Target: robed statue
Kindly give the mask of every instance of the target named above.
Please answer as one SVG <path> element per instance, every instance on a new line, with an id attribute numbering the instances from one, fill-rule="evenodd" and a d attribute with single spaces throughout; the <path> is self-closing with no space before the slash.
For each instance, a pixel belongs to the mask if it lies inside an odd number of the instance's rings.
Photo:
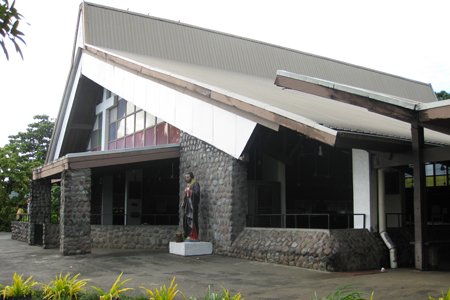
<path id="1" fill-rule="evenodd" d="M 187 172 L 185 176 L 187 186 L 185 190 L 184 198 L 182 204 L 184 208 L 183 224 L 184 236 L 186 238 L 185 242 L 198 241 L 199 232 L 198 219 L 198 214 L 200 198 L 200 188 L 199 183 L 194 180 L 194 176 L 192 172 Z"/>

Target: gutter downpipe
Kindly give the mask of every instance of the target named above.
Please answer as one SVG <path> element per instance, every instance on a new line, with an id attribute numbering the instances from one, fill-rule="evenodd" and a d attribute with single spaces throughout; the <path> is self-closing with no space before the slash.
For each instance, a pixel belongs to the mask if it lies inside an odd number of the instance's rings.
<path id="1" fill-rule="evenodd" d="M 386 231 L 386 224 L 385 201 L 385 178 L 384 169 L 378 169 L 378 201 L 379 207 L 378 211 L 379 219 L 379 229 L 380 235 L 388 249 L 390 254 L 390 268 L 394 269 L 397 268 L 397 261 L 396 248 L 393 242 L 388 235 Z"/>

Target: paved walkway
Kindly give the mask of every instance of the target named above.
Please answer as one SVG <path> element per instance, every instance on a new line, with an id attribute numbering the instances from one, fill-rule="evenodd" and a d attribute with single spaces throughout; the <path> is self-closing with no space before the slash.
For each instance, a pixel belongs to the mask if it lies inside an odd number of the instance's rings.
<path id="1" fill-rule="evenodd" d="M 209 284 L 212 291 L 220 291 L 222 286 L 234 293 L 240 292 L 246 300 L 257 299 L 311 299 L 316 291 L 318 298 L 324 297 L 336 287 L 354 283 L 362 284 L 356 289 L 370 293 L 375 290 L 374 300 L 389 299 L 420 299 L 427 300 L 430 293 L 436 299 L 442 291 L 447 292 L 450 286 L 450 272 L 434 271 L 422 272 L 411 269 L 387 269 L 385 273 L 380 273 L 356 276 L 318 271 L 273 264 L 256 262 L 213 255 L 194 257 L 180 257 L 161 250 L 127 250 L 93 249 L 93 253 L 87 255 L 69 256 L 64 257 L 59 254 L 59 249 L 44 249 L 11 239 L 9 233 L 0 232 L 0 283 L 4 285 L 11 283 L 14 273 L 23 274 L 27 279 L 30 275 L 40 283 L 47 283 L 61 272 L 65 275 L 68 271 L 73 275 L 80 273 L 79 279 L 86 278 L 92 279 L 89 284 L 105 289 L 109 289 L 122 271 L 122 280 L 132 278 L 123 286 L 135 288 L 128 294 L 144 294 L 140 286 L 152 289 L 163 284 L 168 286 L 175 275 L 179 289 L 188 297 L 195 296 L 199 299 L 203 299 Z"/>

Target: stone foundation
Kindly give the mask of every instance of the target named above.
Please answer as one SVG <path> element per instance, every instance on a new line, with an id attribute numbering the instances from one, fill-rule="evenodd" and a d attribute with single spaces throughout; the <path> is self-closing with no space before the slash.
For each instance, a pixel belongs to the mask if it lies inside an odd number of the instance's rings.
<path id="1" fill-rule="evenodd" d="M 134 226 L 130 225 L 126 226 L 118 225 L 92 225 L 91 228 L 92 248 L 137 249 L 169 249 L 169 241 L 175 241 L 174 235 L 179 229 L 177 225 L 157 225 L 153 226 L 139 225 Z"/>
<path id="2" fill-rule="evenodd" d="M 29 224 L 30 223 L 26 222 L 13 221 L 12 223 L 11 221 L 11 228 L 12 230 L 11 239 L 17 240 L 23 242 L 28 242 L 29 238 Z"/>
<path id="3" fill-rule="evenodd" d="M 256 228 L 245 228 L 228 249 L 228 251 L 220 251 L 220 248 L 216 249 L 217 254 L 226 255 L 231 257 L 300 267 L 326 271 L 349 271 L 369 269 L 376 269 L 388 266 L 388 251 L 378 236 L 364 229 L 336 230 L 290 229 Z"/>

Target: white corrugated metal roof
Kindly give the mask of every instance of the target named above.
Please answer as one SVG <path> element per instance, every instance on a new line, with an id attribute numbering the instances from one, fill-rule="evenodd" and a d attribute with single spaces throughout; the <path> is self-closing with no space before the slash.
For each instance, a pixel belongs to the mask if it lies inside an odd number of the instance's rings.
<path id="1" fill-rule="evenodd" d="M 86 29 L 86 43 L 99 47 L 113 49 L 120 51 L 165 59 L 240 73 L 273 79 L 277 70 L 286 70 L 292 72 L 391 95 L 423 102 L 435 102 L 436 98 L 430 85 L 401 77 L 319 56 L 295 50 L 181 23 L 84 2 Z"/>

